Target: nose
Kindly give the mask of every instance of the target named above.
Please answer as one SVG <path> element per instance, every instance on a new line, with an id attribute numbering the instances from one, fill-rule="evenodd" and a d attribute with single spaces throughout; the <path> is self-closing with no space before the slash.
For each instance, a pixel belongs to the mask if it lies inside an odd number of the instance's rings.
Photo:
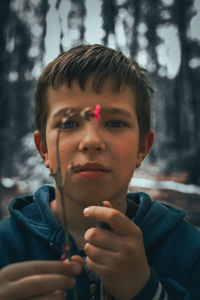
<path id="1" fill-rule="evenodd" d="M 100 132 L 100 130 L 91 120 L 85 127 L 83 131 L 79 145 L 79 151 L 84 152 L 101 152 L 105 151 L 105 143 Z"/>

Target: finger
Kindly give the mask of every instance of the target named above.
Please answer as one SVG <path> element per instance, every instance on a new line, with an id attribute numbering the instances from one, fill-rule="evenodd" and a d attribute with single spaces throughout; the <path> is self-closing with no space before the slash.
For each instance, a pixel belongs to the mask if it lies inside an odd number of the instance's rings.
<path id="1" fill-rule="evenodd" d="M 50 274 L 46 275 L 36 275 L 23 278 L 16 281 L 8 284 L 8 288 L 11 287 L 8 290 L 6 295 L 8 295 L 8 299 L 15 299 L 16 295 L 18 296 L 18 299 L 27 299 L 36 297 L 40 297 L 56 290 L 61 290 L 70 289 L 74 287 L 76 282 L 74 278 L 64 275 L 53 274 Z"/>
<path id="2" fill-rule="evenodd" d="M 104 276 L 105 278 L 106 274 L 110 273 L 109 270 L 108 266 L 105 264 L 101 264 L 92 260 L 88 255 L 86 258 L 86 264 L 88 268 L 92 273 L 96 274 L 99 278 L 103 276 Z"/>
<path id="3" fill-rule="evenodd" d="M 117 255 L 118 257 L 118 252 L 114 252 L 109 250 L 100 248 L 93 245 L 89 243 L 86 243 L 84 249 L 86 254 L 92 261 L 104 265 L 102 264 L 106 265 L 111 264 L 111 266 L 113 262 L 113 265 L 116 261 Z"/>
<path id="4" fill-rule="evenodd" d="M 112 227 L 114 231 L 121 235 L 129 235 L 134 233 L 132 232 L 137 232 L 137 226 L 128 218 L 122 213 L 115 209 L 106 207 L 98 206 L 90 206 L 86 208 L 85 208 L 83 212 L 85 216 L 92 219 L 97 221 L 98 222 L 103 222 L 107 223 Z"/>
<path id="5" fill-rule="evenodd" d="M 74 275 L 78 275 L 80 274 L 83 267 L 84 261 L 83 263 L 83 259 L 82 257 L 78 255 L 74 255 L 73 257 L 72 255 L 70 262 L 69 259 L 64 260 L 63 263 L 67 265 L 69 268 L 69 264 L 72 270 L 70 271 L 67 272 L 69 272 L 68 274 L 69 276 L 71 271 L 74 272 L 71 274 Z"/>
<path id="6" fill-rule="evenodd" d="M 107 223 L 103 222 L 99 222 L 97 225 L 97 227 L 105 229 L 109 231 L 112 231 L 112 229 Z M 110 202 L 108 201 L 103 201 L 103 204 L 99 206 L 103 206 L 107 207 L 112 208 L 112 206 Z"/>
<path id="7" fill-rule="evenodd" d="M 84 238 L 87 244 L 88 243 L 89 243 L 97 247 L 99 247 L 103 249 L 113 251 L 117 251 L 121 242 L 122 237 L 113 232 L 108 231 L 97 227 L 93 228 L 91 228 L 86 231 Z"/>
<path id="8" fill-rule="evenodd" d="M 71 261 L 80 265 L 81 270 L 82 269 L 84 262 L 83 263 L 83 258 L 79 255 L 75 255 L 71 257 Z"/>
<path id="9" fill-rule="evenodd" d="M 7 279 L 10 280 L 17 280 L 17 279 L 32 275 L 41 274 L 52 274 L 52 273 L 56 274 L 77 275 L 77 263 L 73 262 L 68 261 L 70 260 L 65 260 L 65 262 L 57 261 L 30 261 L 17 263 L 4 267 L 1 271 L 2 277 Z"/>
<path id="10" fill-rule="evenodd" d="M 103 201 L 104 206 L 109 208 L 113 208 L 111 203 L 108 201 Z"/>
<path id="11" fill-rule="evenodd" d="M 64 291 L 59 290 L 57 291 L 52 293 L 48 293 L 48 294 L 42 296 L 36 297 L 29 299 L 30 300 L 65 300 L 66 298 L 67 293 Z"/>

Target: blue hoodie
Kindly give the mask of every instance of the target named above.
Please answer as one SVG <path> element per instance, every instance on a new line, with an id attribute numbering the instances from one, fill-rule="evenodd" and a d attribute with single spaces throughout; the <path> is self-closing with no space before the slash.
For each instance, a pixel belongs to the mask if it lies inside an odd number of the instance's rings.
<path id="1" fill-rule="evenodd" d="M 127 195 L 128 207 L 127 214 L 143 232 L 143 237 L 147 258 L 152 271 L 149 280 L 143 289 L 133 300 L 153 299 L 154 300 L 190 300 L 200 300 L 200 234 L 198 230 L 183 220 L 185 213 L 180 210 L 151 200 L 147 194 L 143 193 L 131 193 Z M 44 185 L 32 196 L 21 197 L 13 200 L 9 206 L 10 218 L 5 219 L 0 222 L 0 268 L 12 263 L 33 260 L 59 260 L 61 255 L 61 249 L 64 242 L 64 231 L 59 223 L 55 219 L 50 208 L 49 204 L 55 197 L 55 191 L 53 186 L 48 185 Z M 88 270 L 85 265 L 81 274 L 77 279 L 77 287 L 79 299 L 83 300 L 92 299 L 99 299 L 99 281 Z M 76 245 L 72 237 L 70 237 L 72 255 L 76 254 L 80 254 L 77 250 Z M 96 295 L 91 299 L 91 286 L 93 279 L 96 284 Z M 72 299 L 72 293 L 68 290 L 67 300 Z M 134 208 L 138 206 L 137 210 Z"/>

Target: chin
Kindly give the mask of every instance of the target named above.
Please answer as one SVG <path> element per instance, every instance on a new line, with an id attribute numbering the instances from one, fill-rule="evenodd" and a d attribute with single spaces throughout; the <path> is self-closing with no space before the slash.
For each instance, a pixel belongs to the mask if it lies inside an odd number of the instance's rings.
<path id="1" fill-rule="evenodd" d="M 100 198 L 97 197 L 96 199 L 96 197 L 92 199 L 90 198 L 91 199 L 87 198 L 88 199 L 84 198 L 80 199 L 79 202 L 80 202 L 85 206 L 101 205 L 102 203 L 105 199 L 102 199 L 102 197 Z"/>
<path id="2" fill-rule="evenodd" d="M 109 199 L 108 194 L 105 198 L 105 195 L 99 195 L 96 193 L 89 193 L 91 194 L 81 195 L 74 195 L 73 197 L 74 201 L 78 202 L 84 206 L 85 207 L 95 205 L 101 205 L 103 201 L 109 201 L 110 197 Z"/>

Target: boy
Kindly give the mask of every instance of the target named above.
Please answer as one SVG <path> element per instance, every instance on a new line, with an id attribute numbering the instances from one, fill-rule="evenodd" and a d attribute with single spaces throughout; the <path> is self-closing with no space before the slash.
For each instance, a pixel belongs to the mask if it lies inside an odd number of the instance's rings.
<path id="1" fill-rule="evenodd" d="M 79 166 L 75 172 L 69 172 L 64 187 L 64 209 L 62 203 L 62 198 L 57 185 L 53 187 L 48 185 L 43 186 L 32 196 L 15 199 L 10 206 L 11 218 L 2 221 L 0 227 L 1 242 L 0 247 L 0 299 L 73 299 L 72 288 L 76 285 L 79 300 L 100 299 L 102 288 L 108 291 L 110 299 L 128 300 L 153 299 L 200 299 L 200 233 L 184 221 L 184 212 L 153 201 L 144 193 L 127 194 L 128 185 L 136 168 L 138 168 L 150 150 L 153 143 L 154 135 L 150 125 L 150 87 L 142 71 L 136 63 L 119 52 L 100 45 L 77 46 L 62 54 L 47 66 L 38 80 L 35 95 L 35 117 L 37 129 L 34 134 L 36 146 L 47 168 L 54 172 L 57 167 L 57 137 L 60 130 L 59 151 L 62 177 L 72 164 Z M 88 108 L 93 110 L 100 105 L 101 109 L 99 120 L 86 120 L 78 113 L 68 120 L 64 117 L 68 110 L 79 112 Z M 59 261 L 62 253 L 61 249 L 64 242 L 64 229 L 70 233 L 72 260 Z M 64 214 L 67 220 L 67 229 L 64 220 Z M 105 229 L 98 224 L 107 224 Z"/>

